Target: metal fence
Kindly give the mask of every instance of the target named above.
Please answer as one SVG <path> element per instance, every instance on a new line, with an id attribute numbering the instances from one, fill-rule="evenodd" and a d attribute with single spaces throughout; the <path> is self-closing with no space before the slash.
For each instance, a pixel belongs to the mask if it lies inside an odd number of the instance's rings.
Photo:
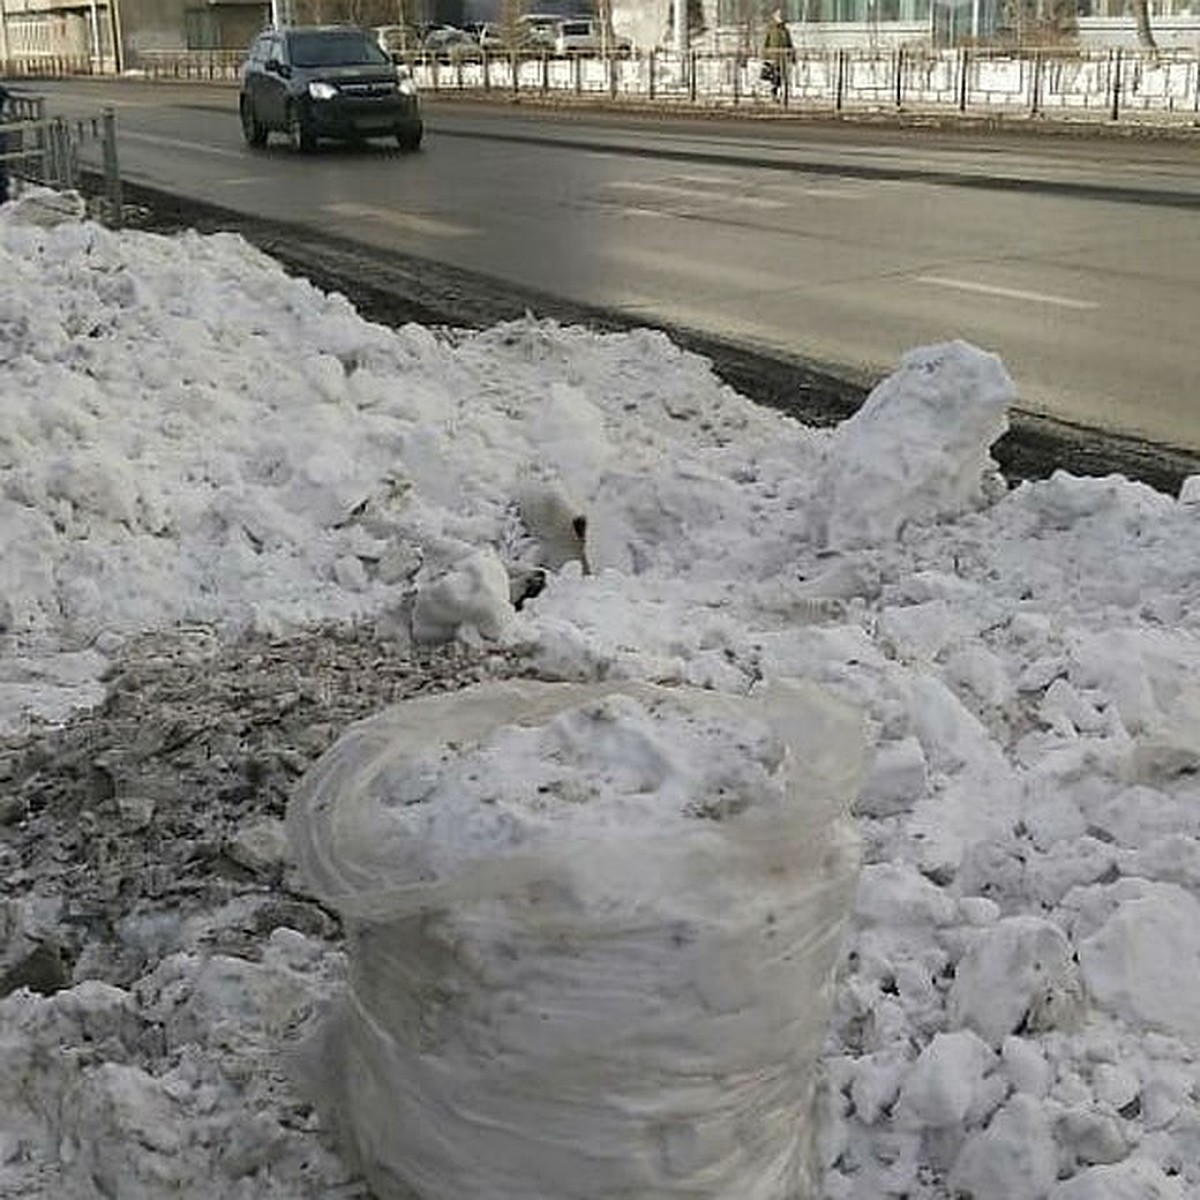
<path id="1" fill-rule="evenodd" d="M 799 51 L 785 67 L 778 102 L 772 102 L 770 84 L 761 79 L 762 59 L 750 55 L 653 52 L 626 57 L 564 59 L 502 54 L 449 63 L 414 56 L 409 65 L 420 87 L 429 92 L 503 92 L 565 98 L 572 96 L 702 107 L 749 107 L 841 113 L 909 110 L 984 115 L 1025 113 L 1034 116 L 1096 117 L 1115 121 L 1123 117 L 1195 121 L 1200 115 L 1200 59 L 1192 52 L 1147 52 L 1118 49 L 1086 53 L 1054 51 L 898 50 L 846 49 Z"/>
<path id="2" fill-rule="evenodd" d="M 46 54 L 10 54 L 6 59 L 0 59 L 0 74 L 10 78 L 53 78 L 101 73 L 96 69 L 96 65 L 87 55 Z"/>
<path id="3" fill-rule="evenodd" d="M 10 178 L 60 191 L 81 189 L 80 148 L 85 141 L 99 141 L 102 160 L 102 190 L 97 199 L 98 216 L 108 225 L 118 228 L 123 222 L 123 198 L 117 151 L 115 111 L 108 107 L 95 116 L 69 119 L 61 116 L 47 116 L 45 98 L 10 94 L 5 119 L 0 125 L 0 156 Z"/>
<path id="4" fill-rule="evenodd" d="M 173 51 L 140 51 L 127 74 L 159 80 L 200 81 L 233 81 L 238 78 L 241 65 L 246 56 L 245 50 L 194 50 L 185 52 Z"/>
<path id="5" fill-rule="evenodd" d="M 1000 50 L 962 47 L 955 49 L 865 47 L 852 49 L 800 49 L 786 66 L 778 103 L 761 77 L 761 58 L 743 53 L 677 53 L 662 49 L 622 56 L 565 58 L 531 53 L 482 53 L 456 60 L 424 54 L 408 55 L 406 62 L 420 88 L 430 93 L 493 93 L 700 108 L 746 107 L 760 110 L 847 114 L 883 111 L 1035 116 L 1200 123 L 1200 53 L 1188 50 Z M 240 50 L 142 51 L 125 74 L 154 80 L 236 82 L 244 55 Z M 46 63 L 30 63 L 28 73 L 50 73 Z M 91 74 L 90 64 L 80 62 L 76 73 Z M 69 63 L 56 63 L 59 73 L 70 74 Z"/>

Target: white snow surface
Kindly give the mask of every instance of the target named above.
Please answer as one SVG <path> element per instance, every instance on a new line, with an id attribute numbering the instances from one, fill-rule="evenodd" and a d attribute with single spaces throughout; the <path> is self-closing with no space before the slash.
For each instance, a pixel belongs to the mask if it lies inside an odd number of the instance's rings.
<path id="1" fill-rule="evenodd" d="M 813 679 L 863 710 L 876 756 L 856 811 L 866 853 L 824 1055 L 821 1145 L 826 1199 L 1177 1200 L 1200 1192 L 1200 484 L 1192 478 L 1176 499 L 1124 478 L 1053 477 L 1006 488 L 988 453 L 1018 392 L 997 358 L 960 342 L 914 349 L 856 417 L 824 432 L 755 406 L 657 331 L 602 335 L 531 318 L 476 333 L 376 326 L 231 235 L 116 233 L 79 219 L 48 225 L 17 202 L 0 209 L 0 727 L 17 731 L 98 701 L 107 657 L 133 632 L 187 625 L 286 630 L 324 619 L 391 620 L 400 634 L 531 645 L 545 679 L 633 679 L 746 693 L 760 680 Z M 83 978 L 51 997 L 20 990 L 0 1002 L 0 1196 L 67 1199 L 358 1196 L 351 1171 L 298 1124 L 278 1062 L 306 1016 L 337 987 L 338 964 L 302 934 L 278 929 L 259 964 L 214 954 L 201 930 L 131 991 Z M 586 514 L 588 568 L 520 523 L 529 488 L 563 499 L 548 509 Z M 154 1014 L 179 1052 L 166 1076 L 132 1066 L 123 1015 L 138 1006 Z M 492 793 L 518 798 L 539 746 L 516 736 L 495 743 L 486 765 Z M 694 746 L 656 745 L 656 786 L 678 788 Z M 516 611 L 506 580 L 541 561 L 551 568 L 547 588 Z M 222 1120 L 222 1091 L 234 1077 L 256 1091 L 255 1121 Z"/>

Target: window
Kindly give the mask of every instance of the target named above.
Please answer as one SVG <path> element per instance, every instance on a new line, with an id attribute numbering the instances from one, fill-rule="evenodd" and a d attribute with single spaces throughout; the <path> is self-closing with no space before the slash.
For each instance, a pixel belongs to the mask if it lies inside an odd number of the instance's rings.
<path id="1" fill-rule="evenodd" d="M 220 48 L 220 31 L 216 13 L 209 9 L 196 8 L 184 10 L 184 28 L 186 48 L 190 50 L 204 50 Z"/>
<path id="2" fill-rule="evenodd" d="M 301 67 L 390 63 L 390 59 L 375 41 L 356 30 L 294 34 L 289 41 L 291 64 Z"/>

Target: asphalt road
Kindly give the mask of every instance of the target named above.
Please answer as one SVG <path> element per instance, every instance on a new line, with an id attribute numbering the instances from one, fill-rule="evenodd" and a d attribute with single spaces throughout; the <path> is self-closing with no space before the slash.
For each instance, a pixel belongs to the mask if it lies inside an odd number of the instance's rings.
<path id="1" fill-rule="evenodd" d="M 1200 454 L 1200 344 L 1193 327 L 1200 310 L 1200 138 L 1111 137 L 1080 129 L 1067 136 L 973 129 L 937 130 L 763 119 L 662 120 L 654 116 L 427 99 L 427 148 L 409 157 L 381 144 L 359 150 L 329 146 L 303 160 L 278 143 L 254 153 L 241 146 L 234 88 L 103 81 L 38 83 L 56 111 L 79 116 L 110 104 L 117 110 L 122 170 L 128 180 L 263 222 L 295 222 L 313 242 L 339 236 L 378 250 L 398 279 L 429 275 L 423 264 L 476 274 L 543 301 L 547 313 L 564 304 L 719 340 L 859 386 L 877 379 L 912 345 L 960 337 L 1000 354 L 1014 378 L 1026 413 Z"/>

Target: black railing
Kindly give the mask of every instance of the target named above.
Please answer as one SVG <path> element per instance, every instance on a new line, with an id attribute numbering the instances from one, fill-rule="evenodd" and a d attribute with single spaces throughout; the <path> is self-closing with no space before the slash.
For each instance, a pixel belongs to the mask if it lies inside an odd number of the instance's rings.
<path id="1" fill-rule="evenodd" d="M 60 191 L 78 190 L 80 185 L 80 146 L 92 139 L 100 143 L 102 162 L 101 175 L 103 192 L 98 198 L 98 214 L 109 226 L 118 227 L 123 223 L 123 199 L 117 152 L 115 112 L 109 108 L 94 116 L 74 118 L 47 115 L 45 98 L 10 94 L 4 123 L 0 123 L 0 156 L 10 178 Z"/>
<path id="2" fill-rule="evenodd" d="M 957 48 L 801 48 L 786 68 L 778 102 L 760 78 L 761 58 L 755 54 L 650 50 L 632 54 L 556 56 L 546 51 L 475 51 L 438 55 L 412 52 L 403 60 L 422 89 L 437 94 L 482 92 L 538 97 L 712 107 L 749 107 L 764 111 L 822 111 L 843 114 L 866 111 L 957 112 L 963 116 L 1004 114 L 1098 120 L 1140 119 L 1157 123 L 1194 122 L 1200 111 L 1200 56 L 1191 51 Z M 236 83 L 244 56 L 241 50 L 141 51 L 126 73 L 154 80 Z M 9 61 L 11 75 L 92 74 L 93 63 L 85 59 L 40 59 Z"/>

